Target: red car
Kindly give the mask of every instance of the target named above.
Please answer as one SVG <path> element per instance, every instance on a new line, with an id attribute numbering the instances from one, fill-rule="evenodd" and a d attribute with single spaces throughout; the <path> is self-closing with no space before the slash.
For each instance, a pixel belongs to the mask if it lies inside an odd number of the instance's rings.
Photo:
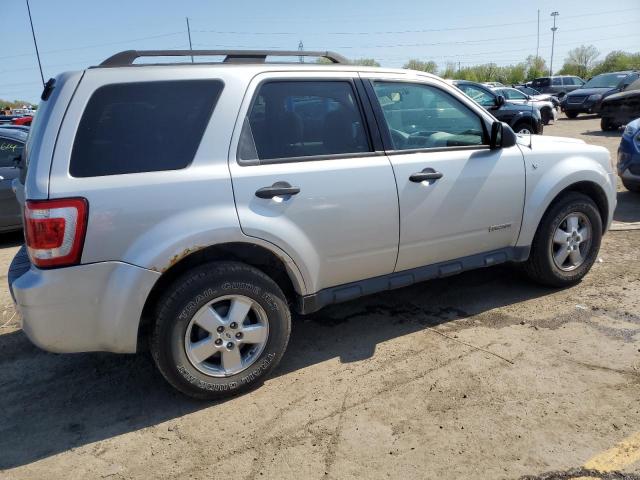
<path id="1" fill-rule="evenodd" d="M 30 126 L 32 122 L 33 118 L 33 116 L 25 116 L 21 117 L 18 117 L 13 119 L 11 122 L 14 125 L 19 125 Z"/>

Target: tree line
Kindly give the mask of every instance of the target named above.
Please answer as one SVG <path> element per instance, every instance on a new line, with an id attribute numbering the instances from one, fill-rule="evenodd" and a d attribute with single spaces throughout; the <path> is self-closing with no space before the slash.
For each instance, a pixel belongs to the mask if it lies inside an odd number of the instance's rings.
<path id="1" fill-rule="evenodd" d="M 505 66 L 499 66 L 494 63 L 487 63 L 469 66 L 462 66 L 455 62 L 447 62 L 443 69 L 435 62 L 430 60 L 410 59 L 402 68 L 416 70 L 435 74 L 445 78 L 484 82 L 495 81 L 507 84 L 517 84 L 526 82 L 549 74 L 549 69 L 546 62 L 542 57 L 530 55 L 523 62 Z M 586 80 L 591 77 L 601 73 L 624 70 L 640 69 L 640 52 L 632 53 L 621 51 L 611 51 L 603 60 L 597 61 L 600 52 L 592 45 L 587 46 L 583 45 L 568 52 L 561 69 L 553 73 L 563 75 L 576 75 Z M 381 66 L 374 58 L 361 58 L 351 61 L 354 65 L 371 66 Z"/>

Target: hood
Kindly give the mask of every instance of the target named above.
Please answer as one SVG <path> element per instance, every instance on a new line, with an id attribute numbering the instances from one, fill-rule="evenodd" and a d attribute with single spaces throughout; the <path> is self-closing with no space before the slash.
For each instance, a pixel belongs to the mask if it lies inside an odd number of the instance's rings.
<path id="1" fill-rule="evenodd" d="M 609 91 L 614 90 L 614 88 L 604 87 L 598 88 L 579 88 L 568 93 L 564 96 L 567 97 L 577 95 L 584 96 L 582 95 L 603 94 Z"/>
<path id="2" fill-rule="evenodd" d="M 614 101 L 616 100 L 630 98 L 636 96 L 640 96 L 640 90 L 627 90 L 629 91 L 618 92 L 607 96 L 603 101 L 603 102 L 608 101 Z"/>
<path id="3" fill-rule="evenodd" d="M 530 144 L 532 149 L 543 147 L 542 148 L 555 144 L 578 144 L 583 145 L 587 143 L 584 140 L 573 138 L 542 135 L 518 135 L 518 144 L 523 145 L 528 147 Z"/>

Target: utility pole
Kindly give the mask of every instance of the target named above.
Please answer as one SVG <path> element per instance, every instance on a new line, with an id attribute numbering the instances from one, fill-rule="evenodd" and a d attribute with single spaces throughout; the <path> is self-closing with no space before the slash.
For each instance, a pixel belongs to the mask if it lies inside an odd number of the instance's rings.
<path id="1" fill-rule="evenodd" d="M 45 83 L 41 64 L 38 48 L 34 29 L 32 19 L 31 13 L 30 11 L 29 0 L 26 0 L 26 4 L 27 6 L 30 24 L 32 32 L 33 39 L 36 52 L 38 64 L 40 72 L 42 82 L 44 87 Z"/>
<path id="2" fill-rule="evenodd" d="M 553 61 L 554 49 L 555 37 L 555 33 L 557 29 L 556 24 L 556 17 L 560 14 L 556 11 L 555 11 L 550 14 L 553 18 L 554 24 L 553 22 L 553 27 L 551 28 L 552 34 L 552 43 L 551 58 L 550 62 L 549 75 L 551 76 L 553 73 Z"/>
<path id="3" fill-rule="evenodd" d="M 298 47 L 298 51 L 304 51 L 304 46 L 302 40 L 300 40 Z M 304 63 L 304 56 L 300 55 L 299 57 L 299 61 L 300 63 Z"/>
<path id="4" fill-rule="evenodd" d="M 186 21 L 188 33 L 189 47 L 190 51 L 192 51 L 192 44 L 190 30 L 189 18 L 188 17 L 184 17 L 186 18 Z M 194 63 L 194 58 L 192 54 L 191 58 L 191 62 Z"/>
<path id="5" fill-rule="evenodd" d="M 538 8 L 537 13 L 537 39 L 536 54 L 536 58 L 540 57 L 539 56 L 539 50 L 540 30 L 540 11 Z"/>

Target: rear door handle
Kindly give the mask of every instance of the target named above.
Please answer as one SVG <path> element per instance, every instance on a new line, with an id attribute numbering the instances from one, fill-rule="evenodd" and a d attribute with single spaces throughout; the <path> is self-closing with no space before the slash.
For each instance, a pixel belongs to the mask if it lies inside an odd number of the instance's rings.
<path id="1" fill-rule="evenodd" d="M 431 168 L 426 168 L 419 172 L 412 174 L 409 178 L 411 182 L 419 183 L 424 181 L 437 180 L 443 177 L 443 174 L 440 172 L 438 172 Z"/>
<path id="2" fill-rule="evenodd" d="M 278 196 L 289 196 L 298 194 L 300 191 L 299 187 L 292 186 L 287 182 L 275 182 L 272 186 L 268 187 L 264 187 L 259 189 L 255 192 L 256 197 L 265 199 L 269 199 Z"/>

